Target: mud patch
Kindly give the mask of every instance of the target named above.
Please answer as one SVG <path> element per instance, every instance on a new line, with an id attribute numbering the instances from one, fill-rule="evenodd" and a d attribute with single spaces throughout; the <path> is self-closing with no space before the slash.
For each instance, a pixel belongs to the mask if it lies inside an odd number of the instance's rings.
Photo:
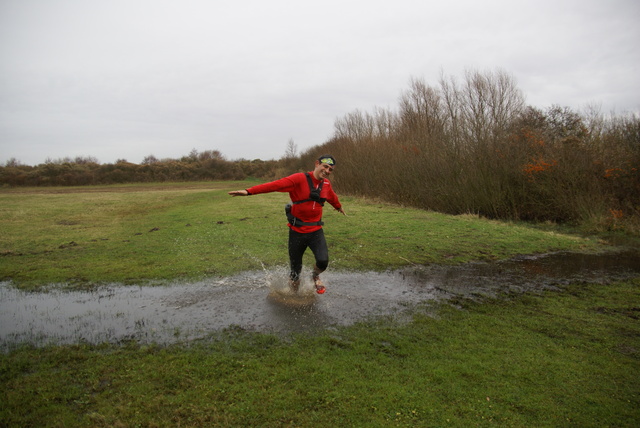
<path id="1" fill-rule="evenodd" d="M 47 292 L 25 292 L 17 290 L 8 283 L 0 283 L 0 347 L 7 349 L 18 343 L 29 343 L 38 346 L 53 344 L 120 342 L 130 340 L 146 343 L 168 344 L 194 341 L 231 326 L 246 330 L 282 334 L 316 331 L 386 315 L 399 316 L 419 303 L 483 298 L 508 293 L 538 292 L 576 282 L 605 283 L 640 275 L 640 255 L 636 252 L 593 255 L 563 253 L 541 256 L 525 256 L 502 262 L 490 263 L 472 263 L 460 266 L 418 266 L 390 272 L 328 272 L 322 276 L 328 292 L 320 296 L 314 293 L 310 278 L 303 282 L 297 295 L 287 289 L 287 274 L 285 269 L 245 273 L 232 277 L 186 284 L 178 283 L 161 286 L 128 286 L 113 284 L 90 292 L 68 291 L 53 289 Z"/>

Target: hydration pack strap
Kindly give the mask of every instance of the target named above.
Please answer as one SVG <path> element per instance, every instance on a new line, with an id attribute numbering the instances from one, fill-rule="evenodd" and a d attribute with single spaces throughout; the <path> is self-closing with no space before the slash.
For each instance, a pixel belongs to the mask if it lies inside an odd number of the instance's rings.
<path id="1" fill-rule="evenodd" d="M 289 223 L 293 226 L 301 227 L 302 226 L 321 226 L 325 223 L 321 221 L 317 222 L 305 222 L 295 217 L 291 214 L 291 204 L 287 204 L 285 207 L 285 212 Z"/>
<path id="2" fill-rule="evenodd" d="M 298 204 L 308 202 L 314 202 L 318 203 L 323 206 L 327 198 L 320 198 L 320 194 L 323 186 L 324 180 L 321 180 L 317 188 L 314 188 L 313 183 L 311 177 L 309 173 L 305 173 L 309 187 L 310 191 L 310 196 L 308 199 L 297 201 L 291 202 L 294 204 Z"/>

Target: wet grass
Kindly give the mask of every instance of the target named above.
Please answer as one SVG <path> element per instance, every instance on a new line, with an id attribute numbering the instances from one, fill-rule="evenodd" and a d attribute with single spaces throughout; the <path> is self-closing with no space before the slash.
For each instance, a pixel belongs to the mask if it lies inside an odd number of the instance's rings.
<path id="1" fill-rule="evenodd" d="M 573 284 L 563 291 L 539 295 L 511 296 L 483 302 L 459 302 L 461 308 L 441 307 L 435 319 L 417 309 L 410 323 L 385 319 L 329 331 L 318 335 L 281 338 L 230 329 L 207 341 L 187 347 L 128 346 L 70 346 L 35 349 L 27 347 L 0 356 L 0 418 L 4 426 L 87 426 L 98 427 L 139 426 L 290 426 L 313 427 L 354 426 L 498 426 L 502 427 L 557 426 L 634 426 L 640 418 L 640 321 L 640 279 L 606 285 Z"/>
<path id="2" fill-rule="evenodd" d="M 226 191 L 254 184 L 246 182 L 216 182 L 58 188 L 1 189 L 0 197 L 0 279 L 13 281 L 16 286 L 27 289 L 53 283 L 82 287 L 111 282 L 134 283 L 231 275 L 243 271 L 287 265 L 286 247 L 287 231 L 283 208 L 288 199 L 286 194 L 272 194 L 241 198 L 230 198 Z M 598 240 L 561 232 L 551 226 L 545 230 L 524 224 L 509 224 L 470 216 L 451 216 L 343 196 L 343 203 L 349 217 L 344 217 L 327 207 L 325 219 L 333 269 L 383 270 L 413 263 L 458 263 L 474 260 L 502 259 L 518 254 L 542 253 L 559 250 L 590 251 L 600 247 Z"/>
<path id="3" fill-rule="evenodd" d="M 634 426 L 640 418 L 640 308 L 640 279 L 604 285 L 573 284 L 560 292 L 514 296 L 480 302 L 459 301 L 453 306 L 417 308 L 410 320 L 379 319 L 314 335 L 279 337 L 230 329 L 188 346 L 83 345 L 34 348 L 27 345 L 0 356 L 0 426 L 14 427 L 235 426 L 373 427 L 400 426 Z M 103 188 L 0 190 L 0 276 L 26 289 L 51 282 L 85 284 L 115 281 L 131 282 L 220 275 L 286 264 L 286 232 L 282 210 L 287 195 L 263 195 L 247 198 L 229 198 L 225 190 L 246 187 L 246 183 L 210 183 L 193 185 L 134 186 Z M 604 247 L 599 241 L 554 229 L 496 222 L 471 216 L 449 216 L 345 197 L 346 218 L 330 211 L 324 216 L 334 269 L 384 269 L 410 263 L 451 263 L 561 250 L 593 251 Z"/>

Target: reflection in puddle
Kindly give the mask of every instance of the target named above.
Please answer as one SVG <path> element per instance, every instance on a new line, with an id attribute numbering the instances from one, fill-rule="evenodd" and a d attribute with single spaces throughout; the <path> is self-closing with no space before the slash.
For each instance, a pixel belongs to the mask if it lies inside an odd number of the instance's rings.
<path id="1" fill-rule="evenodd" d="M 116 342 L 134 340 L 143 343 L 167 344 L 195 340 L 228 327 L 238 326 L 246 330 L 277 333 L 308 332 L 338 325 L 347 325 L 375 316 L 399 314 L 417 303 L 428 301 L 445 301 L 455 297 L 493 296 L 503 292 L 528 292 L 550 289 L 572 282 L 580 281 L 601 283 L 640 275 L 640 255 L 636 251 L 611 254 L 589 255 L 564 253 L 541 256 L 527 256 L 496 263 L 473 263 L 460 266 L 418 266 L 390 272 L 329 272 L 323 275 L 328 292 L 321 296 L 314 294 L 310 280 L 302 285 L 298 296 L 287 291 L 287 276 L 285 271 L 250 272 L 232 277 L 186 284 L 178 283 L 165 286 L 127 286 L 115 284 L 89 292 L 54 290 L 46 292 L 25 292 L 14 289 L 7 283 L 0 283 L 0 344 L 3 348 L 25 342 L 37 345 L 55 344 Z"/>

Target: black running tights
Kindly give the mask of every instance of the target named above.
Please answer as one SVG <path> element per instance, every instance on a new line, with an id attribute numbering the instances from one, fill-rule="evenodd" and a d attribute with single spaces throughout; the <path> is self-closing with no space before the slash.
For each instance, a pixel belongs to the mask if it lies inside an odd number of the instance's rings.
<path id="1" fill-rule="evenodd" d="M 291 271 L 290 274 L 291 279 L 298 280 L 302 269 L 303 259 L 303 255 L 307 248 L 310 248 L 314 255 L 318 274 L 327 268 L 329 261 L 327 244 L 325 238 L 323 228 L 311 233 L 299 233 L 291 229 L 289 230 L 289 241 L 288 245 Z"/>

